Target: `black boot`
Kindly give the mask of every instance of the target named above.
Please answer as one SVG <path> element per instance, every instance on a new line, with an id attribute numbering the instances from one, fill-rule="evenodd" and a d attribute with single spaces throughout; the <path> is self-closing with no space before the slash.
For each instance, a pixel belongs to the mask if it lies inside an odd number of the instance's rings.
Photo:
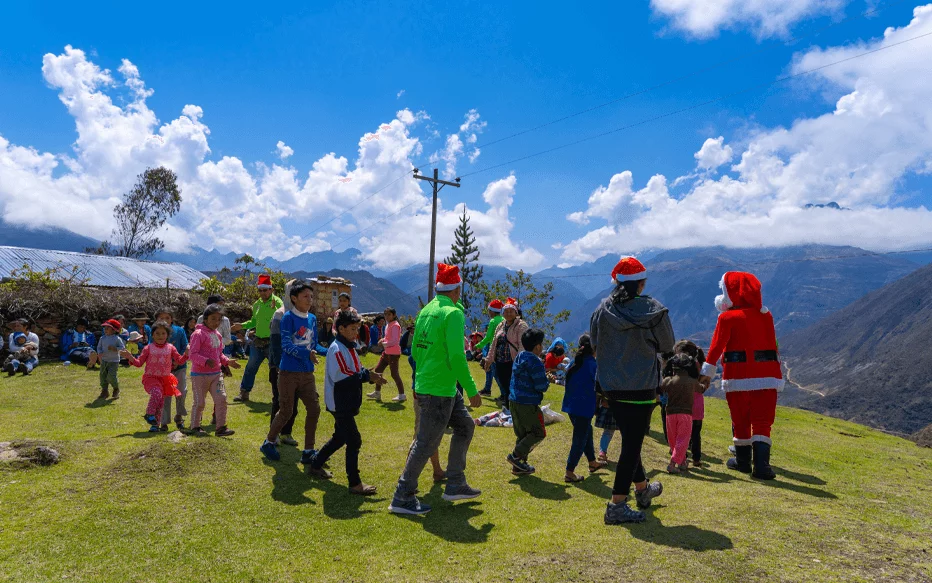
<path id="1" fill-rule="evenodd" d="M 770 460 L 771 444 L 759 441 L 753 443 L 753 470 L 752 477 L 764 480 L 773 480 L 776 476 L 770 465 Z"/>
<path id="2" fill-rule="evenodd" d="M 735 457 L 730 459 L 726 462 L 727 468 L 745 473 L 752 473 L 752 465 L 751 461 L 752 455 L 752 446 L 748 445 L 742 445 L 740 446 L 735 446 Z"/>

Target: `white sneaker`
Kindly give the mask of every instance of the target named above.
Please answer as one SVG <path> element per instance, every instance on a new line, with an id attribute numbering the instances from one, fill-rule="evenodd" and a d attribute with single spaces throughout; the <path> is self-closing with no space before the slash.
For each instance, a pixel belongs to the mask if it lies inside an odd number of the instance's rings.
<path id="1" fill-rule="evenodd" d="M 377 401 L 381 401 L 381 392 L 377 390 L 367 394 L 367 398 L 373 399 Z"/>
<path id="2" fill-rule="evenodd" d="M 408 399 L 407 398 L 405 394 L 400 394 L 398 395 L 391 400 L 394 402 L 404 402 Z"/>

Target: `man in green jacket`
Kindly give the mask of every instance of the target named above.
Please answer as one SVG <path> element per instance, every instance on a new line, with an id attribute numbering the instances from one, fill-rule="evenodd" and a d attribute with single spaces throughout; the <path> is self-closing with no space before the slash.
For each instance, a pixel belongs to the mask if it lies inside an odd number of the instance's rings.
<path id="1" fill-rule="evenodd" d="M 467 452 L 476 426 L 465 405 L 463 396 L 457 389 L 457 382 L 469 397 L 471 407 L 481 406 L 482 402 L 466 362 L 464 341 L 465 315 L 459 304 L 462 283 L 457 266 L 450 266 L 440 263 L 436 280 L 437 296 L 422 309 L 416 321 L 411 355 L 416 363 L 416 406 L 420 407 L 420 422 L 415 442 L 412 447 L 389 509 L 392 513 L 421 515 L 431 511 L 430 507 L 420 502 L 416 496 L 418 479 L 431 455 L 436 451 L 448 426 L 453 429 L 446 474 L 448 482 L 442 497 L 446 501 L 464 500 L 478 497 L 482 492 L 467 485 L 465 474 Z"/>
<path id="2" fill-rule="evenodd" d="M 251 319 L 240 324 L 235 324 L 230 328 L 233 333 L 243 330 L 255 330 L 253 342 L 250 348 L 249 359 L 245 368 L 240 389 L 240 394 L 233 401 L 246 402 L 250 400 L 249 396 L 254 384 L 256 375 L 260 365 L 269 357 L 270 331 L 271 320 L 274 314 L 283 305 L 283 301 L 273 294 L 271 278 L 268 274 L 260 274 L 257 283 L 260 299 L 253 304 Z M 270 375 L 275 374 L 271 369 L 277 369 L 279 363 L 273 363 L 269 361 Z"/>
<path id="3" fill-rule="evenodd" d="M 481 341 L 474 348 L 482 351 L 483 359 L 488 358 L 488 350 L 498 326 L 503 320 L 501 313 L 503 308 L 503 302 L 498 299 L 493 299 L 488 306 L 488 311 L 490 319 L 485 335 Z M 484 387 L 479 395 L 491 397 L 491 384 L 495 374 L 493 357 L 492 365 L 486 373 L 486 379 Z M 503 398 L 506 396 L 507 388 L 500 387 Z"/>

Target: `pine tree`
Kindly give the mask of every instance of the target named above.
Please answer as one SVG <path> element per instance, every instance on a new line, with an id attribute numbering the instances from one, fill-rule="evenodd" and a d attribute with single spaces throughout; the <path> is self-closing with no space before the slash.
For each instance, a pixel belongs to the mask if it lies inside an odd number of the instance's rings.
<path id="1" fill-rule="evenodd" d="M 478 264 L 480 253 L 474 234 L 469 225 L 469 219 L 464 205 L 460 223 L 455 232 L 455 240 L 451 247 L 452 254 L 442 261 L 447 264 L 459 266 L 463 284 L 461 300 L 465 309 L 469 313 L 472 297 L 475 293 L 475 288 L 483 276 L 483 268 Z"/>

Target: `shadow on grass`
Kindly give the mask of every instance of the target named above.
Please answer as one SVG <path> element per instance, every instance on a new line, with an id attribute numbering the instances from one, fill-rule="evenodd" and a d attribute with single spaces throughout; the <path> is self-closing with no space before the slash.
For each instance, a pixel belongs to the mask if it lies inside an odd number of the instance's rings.
<path id="1" fill-rule="evenodd" d="M 780 468 L 776 466 L 772 466 L 774 470 L 778 475 L 778 476 L 785 477 L 791 480 L 811 485 L 826 485 L 825 481 L 815 476 Z"/>
<path id="2" fill-rule="evenodd" d="M 96 398 L 95 400 L 84 405 L 85 408 L 94 409 L 105 407 L 112 404 L 114 402 L 109 399 Z"/>
<path id="3" fill-rule="evenodd" d="M 244 403 L 231 401 L 230 406 L 235 406 L 241 404 L 245 405 L 251 413 L 259 413 L 271 416 L 271 403 L 261 402 L 251 400 Z"/>
<path id="4" fill-rule="evenodd" d="M 279 447 L 281 457 L 280 461 L 271 461 L 267 459 L 262 459 L 265 465 L 275 470 L 275 474 L 272 479 L 273 488 L 271 494 L 273 500 L 290 505 L 313 504 L 318 503 L 304 494 L 313 487 L 309 477 L 304 472 L 298 464 L 300 460 L 300 452 L 290 447 Z"/>
<path id="5" fill-rule="evenodd" d="M 474 544 L 487 542 L 490 531 L 496 526 L 488 522 L 479 527 L 470 524 L 470 520 L 483 514 L 478 501 L 470 501 L 458 503 L 450 503 L 442 500 L 441 495 L 443 488 L 442 484 L 435 484 L 423 500 L 434 508 L 432 512 L 422 517 L 406 515 L 397 515 L 404 519 L 421 523 L 426 532 L 450 542 Z"/>
<path id="6" fill-rule="evenodd" d="M 782 475 L 778 475 L 777 480 L 753 480 L 766 486 L 795 492 L 820 498 L 831 499 L 837 499 L 837 496 L 830 492 L 816 488 L 787 482 L 780 479 Z"/>
<path id="7" fill-rule="evenodd" d="M 406 409 L 405 405 L 402 403 L 388 401 L 386 402 L 377 402 L 381 407 L 386 410 L 392 412 L 402 411 Z"/>
<path id="8" fill-rule="evenodd" d="M 143 430 L 132 433 L 125 433 L 113 436 L 113 438 L 133 437 L 139 439 L 147 439 L 162 436 L 164 437 L 167 433 L 165 432 L 151 432 L 147 430 Z"/>
<path id="9" fill-rule="evenodd" d="M 610 498 L 612 494 L 612 487 L 607 484 L 603 481 L 601 476 L 607 474 L 590 474 L 584 481 L 571 484 L 575 487 L 599 498 L 606 499 Z M 607 476 L 613 481 L 613 476 Z"/>
<path id="10" fill-rule="evenodd" d="M 558 484 L 545 481 L 534 475 L 521 475 L 512 479 L 509 483 L 516 484 L 525 492 L 536 498 L 548 500 L 567 500 L 571 498 L 570 493 L 567 491 L 570 486 L 565 483 Z"/>
<path id="11" fill-rule="evenodd" d="M 348 486 L 328 480 L 315 478 L 305 475 L 304 479 L 309 481 L 310 488 L 323 491 L 322 502 L 324 514 L 331 518 L 341 520 L 357 518 L 374 511 L 362 508 L 363 504 L 384 503 L 388 502 L 384 497 L 355 495 L 349 492 Z"/>
<path id="12" fill-rule="evenodd" d="M 662 506 L 654 506 L 644 512 L 649 516 L 645 523 L 625 525 L 633 537 L 643 541 L 669 547 L 701 552 L 733 549 L 733 544 L 730 538 L 714 531 L 702 529 L 693 525 L 664 526 L 661 520 L 653 515 L 653 510 Z"/>

